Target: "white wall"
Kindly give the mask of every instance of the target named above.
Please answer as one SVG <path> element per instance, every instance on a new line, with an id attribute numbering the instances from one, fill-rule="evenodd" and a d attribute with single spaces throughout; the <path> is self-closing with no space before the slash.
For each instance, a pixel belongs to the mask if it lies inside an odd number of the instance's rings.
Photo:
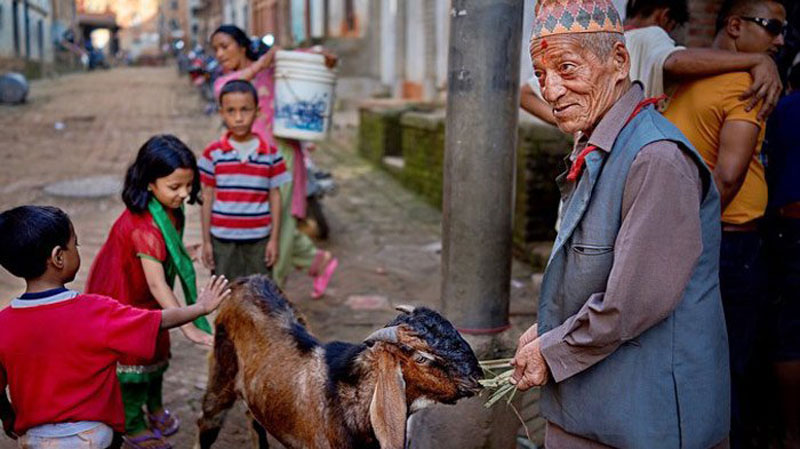
<path id="1" fill-rule="evenodd" d="M 311 36 L 315 38 L 319 38 L 324 37 L 324 4 L 323 0 L 311 0 Z"/>
<path id="2" fill-rule="evenodd" d="M 228 24 L 233 24 L 240 28 L 249 34 L 250 32 L 250 13 L 247 0 L 223 0 L 223 23 Z"/>
<path id="3" fill-rule="evenodd" d="M 52 38 L 52 20 L 51 5 L 48 0 L 30 0 L 28 11 L 28 31 L 30 47 L 29 55 L 31 60 L 48 62 L 53 62 L 54 58 Z M 13 0 L 0 0 L 2 11 L 2 18 L 0 18 L 0 57 L 15 57 L 13 27 Z M 24 2 L 19 1 L 17 5 L 18 10 L 16 19 L 18 29 L 20 56 L 25 58 L 26 54 L 25 13 Z M 41 25 L 41 35 L 38 29 Z"/>
<path id="4" fill-rule="evenodd" d="M 435 83 L 437 89 L 441 89 L 446 88 L 449 43 L 450 23 L 450 12 L 451 0 L 437 0 L 435 6 L 435 21 L 436 63 L 436 76 Z"/>
<path id="5" fill-rule="evenodd" d="M 389 86 L 394 86 L 396 79 L 396 62 L 397 40 L 397 17 L 400 0 L 381 0 L 380 5 L 381 9 L 380 14 L 380 50 L 379 57 L 380 71 L 381 75 L 380 79 L 382 84 Z"/>
<path id="6" fill-rule="evenodd" d="M 14 55 L 13 28 L 12 5 L 12 0 L 0 0 L 0 57 L 13 57 Z"/>
<path id="7" fill-rule="evenodd" d="M 426 40 L 423 13 L 424 9 L 423 0 L 405 0 L 406 12 L 406 34 L 405 57 L 405 64 L 404 75 L 406 80 L 417 83 L 423 83 L 426 74 L 425 57 Z"/>

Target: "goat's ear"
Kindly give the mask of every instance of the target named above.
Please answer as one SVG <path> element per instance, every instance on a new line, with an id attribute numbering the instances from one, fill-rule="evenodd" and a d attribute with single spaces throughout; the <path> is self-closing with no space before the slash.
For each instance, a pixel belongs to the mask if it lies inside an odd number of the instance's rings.
<path id="1" fill-rule="evenodd" d="M 399 365 L 390 354 L 379 354 L 377 362 L 377 380 L 370 406 L 370 420 L 375 434 L 380 444 L 380 449 L 405 449 L 405 438 L 407 409 L 405 389 L 405 382 Z"/>

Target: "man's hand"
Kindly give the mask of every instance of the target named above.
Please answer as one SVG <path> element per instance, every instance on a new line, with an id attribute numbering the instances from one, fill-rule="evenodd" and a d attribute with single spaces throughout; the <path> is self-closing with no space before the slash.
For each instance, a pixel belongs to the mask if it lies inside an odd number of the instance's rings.
<path id="1" fill-rule="evenodd" d="M 208 269 L 213 271 L 215 269 L 215 265 L 213 251 L 213 247 L 211 242 L 204 242 L 202 248 L 202 261 L 204 266 Z"/>
<path id="2" fill-rule="evenodd" d="M 265 256 L 264 260 L 267 267 L 271 267 L 277 262 L 278 256 L 278 242 L 277 238 L 271 237 L 268 242 L 265 248 Z"/>
<path id="3" fill-rule="evenodd" d="M 547 365 L 540 351 L 540 340 L 537 338 L 520 349 L 518 348 L 517 354 L 510 364 L 516 368 L 512 376 L 511 383 L 517 386 L 517 388 L 523 391 L 527 390 L 534 386 L 543 386 L 547 381 L 549 376 Z"/>
<path id="4" fill-rule="evenodd" d="M 231 291 L 228 287 L 228 280 L 223 276 L 212 276 L 203 289 L 198 293 L 197 304 L 202 308 L 204 315 L 208 314 L 216 310 L 223 300 L 230 295 Z"/>
<path id="5" fill-rule="evenodd" d="M 765 54 L 761 54 L 759 62 L 749 70 L 753 80 L 749 89 L 740 96 L 740 100 L 750 99 L 746 107 L 746 111 L 750 111 L 756 106 L 759 101 L 764 100 L 758 115 L 758 119 L 763 121 L 767 119 L 779 100 L 783 87 L 777 67 L 773 60 Z"/>
<path id="6" fill-rule="evenodd" d="M 523 347 L 534 341 L 538 336 L 538 324 L 536 323 L 529 328 L 520 336 L 518 340 L 518 345 L 514 357 L 516 358 L 519 354 Z"/>

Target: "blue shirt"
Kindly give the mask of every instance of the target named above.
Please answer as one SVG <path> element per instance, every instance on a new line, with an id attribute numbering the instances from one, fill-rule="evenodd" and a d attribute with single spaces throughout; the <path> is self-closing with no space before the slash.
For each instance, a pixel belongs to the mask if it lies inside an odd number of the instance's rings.
<path id="1" fill-rule="evenodd" d="M 769 120 L 767 125 L 766 136 L 764 145 L 767 159 L 766 176 L 768 184 L 769 194 L 768 209 L 776 209 L 795 202 L 800 202 L 800 92 L 794 92 L 780 100 Z"/>

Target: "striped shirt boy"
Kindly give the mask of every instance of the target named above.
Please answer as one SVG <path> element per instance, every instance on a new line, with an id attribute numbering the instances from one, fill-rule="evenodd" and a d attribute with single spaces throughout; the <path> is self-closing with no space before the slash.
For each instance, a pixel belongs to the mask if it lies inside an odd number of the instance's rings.
<path id="1" fill-rule="evenodd" d="M 258 149 L 245 158 L 240 157 L 237 151 L 229 141 L 230 132 L 219 140 L 210 144 L 204 151 L 198 162 L 202 185 L 214 188 L 214 194 L 210 227 L 211 235 L 221 240 L 238 241 L 251 241 L 265 238 L 270 235 L 272 221 L 270 212 L 269 191 L 289 181 L 291 177 L 281 156 L 275 147 L 269 147 L 259 135 L 255 134 L 259 141 Z"/>

